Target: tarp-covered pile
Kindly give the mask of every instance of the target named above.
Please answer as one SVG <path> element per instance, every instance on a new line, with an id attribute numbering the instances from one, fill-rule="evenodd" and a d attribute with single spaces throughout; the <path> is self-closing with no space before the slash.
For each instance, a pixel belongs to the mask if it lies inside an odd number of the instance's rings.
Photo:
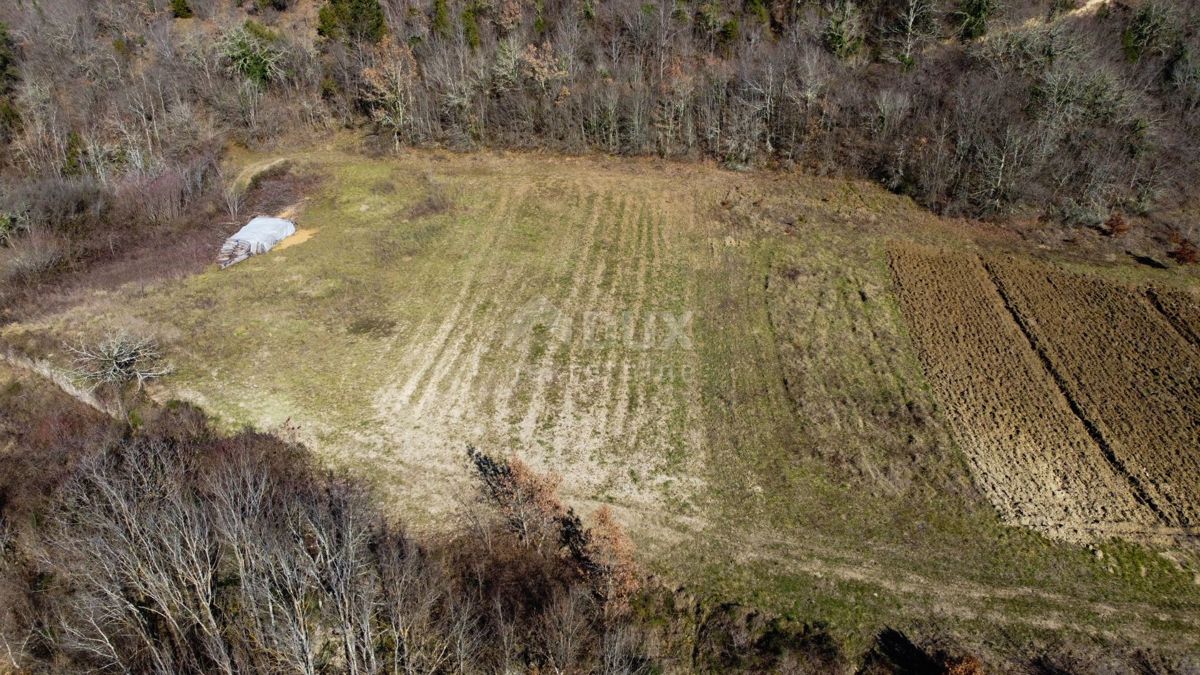
<path id="1" fill-rule="evenodd" d="M 284 239 L 294 234 L 296 230 L 293 222 L 279 218 L 260 216 L 253 219 L 225 242 L 218 256 L 217 262 L 222 269 L 242 261 L 251 256 L 266 253 Z"/>

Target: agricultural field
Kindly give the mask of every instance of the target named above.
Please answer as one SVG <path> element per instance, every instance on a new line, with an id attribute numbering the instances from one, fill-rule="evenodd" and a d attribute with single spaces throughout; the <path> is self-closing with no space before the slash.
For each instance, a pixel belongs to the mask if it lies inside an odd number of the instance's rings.
<path id="1" fill-rule="evenodd" d="M 1104 453 L 1089 436 L 1085 426 L 1010 314 L 1001 296 L 977 255 L 897 246 L 890 256 L 901 298 L 929 377 L 946 407 L 982 488 L 1007 520 L 1063 536 L 1089 538 L 1104 531 L 1123 532 L 1144 529 L 1155 523 L 1155 513 L 1135 498 L 1123 477 L 1105 461 Z"/>
<path id="2" fill-rule="evenodd" d="M 1200 369 L 1200 355 L 1142 295 L 1109 283 L 1005 258 L 989 261 L 986 265 L 1014 313 L 1089 432 L 1138 497 L 1164 525 L 1183 529 L 1185 535 L 1192 534 L 1200 516 Z"/>
<path id="3" fill-rule="evenodd" d="M 1165 290 L 1151 288 L 1147 290 L 1147 298 L 1151 303 L 1193 347 L 1200 349 L 1200 300 L 1195 295 L 1179 291 Z"/>
<path id="4" fill-rule="evenodd" d="M 1086 541 L 1109 535 L 1195 546 L 1196 537 L 1200 434 L 1200 355 L 1189 338 L 1188 322 L 1196 310 L 1196 300 L 1184 291 L 1133 287 L 1018 257 L 947 252 L 897 244 L 890 253 L 898 290 L 931 382 L 946 405 L 978 480 L 1007 519 L 1058 536 Z M 947 321 L 944 311 L 962 312 Z"/>
<path id="5" fill-rule="evenodd" d="M 1039 644 L 1132 644 L 1181 651 L 1200 627 L 1200 579 L 1188 537 L 1195 524 L 1197 386 L 1196 303 L 1164 273 L 1150 291 L 985 252 L 970 224 L 936 220 L 908 201 L 857 181 L 727 171 L 655 161 L 424 152 L 377 159 L 333 143 L 287 154 L 292 188 L 273 186 L 269 211 L 294 213 L 301 234 L 271 253 L 222 270 L 86 289 L 0 331 L 4 349 L 49 368 L 68 367 L 65 345 L 123 331 L 157 337 L 175 369 L 150 391 L 156 399 L 193 401 L 230 429 L 247 425 L 288 435 L 310 445 L 332 467 L 367 477 L 414 528 L 458 512 L 467 492 L 466 445 L 511 454 L 562 476 L 564 499 L 582 509 L 606 503 L 633 535 L 644 565 L 672 583 L 809 621 L 822 621 L 851 646 L 864 646 L 883 626 L 975 636 L 984 652 L 1010 653 Z M 280 155 L 239 153 L 229 169 L 252 171 L 277 161 Z"/>

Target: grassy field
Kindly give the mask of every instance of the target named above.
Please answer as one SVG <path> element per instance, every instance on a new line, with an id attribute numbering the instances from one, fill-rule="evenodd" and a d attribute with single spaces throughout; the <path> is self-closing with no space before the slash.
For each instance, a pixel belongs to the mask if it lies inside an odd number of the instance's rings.
<path id="1" fill-rule="evenodd" d="M 330 145 L 288 154 L 294 172 L 320 178 L 296 212 L 309 239 L 222 271 L 91 294 L 69 309 L 3 330 L 6 345 L 62 363 L 62 343 L 121 329 L 158 336 L 177 369 L 153 395 L 194 401 L 225 424 L 292 432 L 334 465 L 370 478 L 409 521 L 428 526 L 458 508 L 466 479 L 465 445 L 512 453 L 563 476 L 565 498 L 583 507 L 609 503 L 636 539 L 646 566 L 673 582 L 803 619 L 824 621 L 855 650 L 885 625 L 921 632 L 948 631 L 1000 654 L 1063 640 L 1189 649 L 1200 626 L 1200 589 L 1192 555 L 1112 541 L 1085 548 L 1006 525 L 979 491 L 918 359 L 893 289 L 887 251 L 897 240 L 972 250 L 995 235 L 936 220 L 907 201 L 862 182 L 744 173 L 658 162 L 425 153 L 375 160 Z M 234 159 L 242 168 L 278 158 L 245 154 Z M 451 208 L 431 209 L 431 192 L 449 195 Z M 1179 285 L 1179 279 L 1155 271 L 1156 282 Z M 1144 273 L 1106 270 L 1106 277 Z"/>

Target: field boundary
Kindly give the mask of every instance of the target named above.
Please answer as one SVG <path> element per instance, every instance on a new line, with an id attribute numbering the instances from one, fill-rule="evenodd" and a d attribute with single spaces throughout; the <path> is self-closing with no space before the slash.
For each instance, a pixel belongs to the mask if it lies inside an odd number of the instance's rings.
<path id="1" fill-rule="evenodd" d="M 98 398 L 95 394 L 74 384 L 66 373 L 43 360 L 35 360 L 27 356 L 17 353 L 10 348 L 5 348 L 0 353 L 0 359 L 12 367 L 33 374 L 42 378 L 55 386 L 65 394 L 82 403 L 114 419 L 120 419 L 121 415 L 118 409 L 112 404 L 106 403 Z"/>
<path id="2" fill-rule="evenodd" d="M 1028 343 L 1066 401 L 1071 411 L 1080 421 L 1090 438 L 1097 446 L 1106 460 L 1117 474 L 1126 482 L 1135 499 L 1151 510 L 1161 523 L 1167 524 L 1171 523 L 1162 508 L 1158 505 L 1141 481 L 1120 459 L 1095 422 L 1090 419 L 1072 395 L 1065 379 L 1053 364 L 1033 330 L 1029 326 L 1012 301 L 1003 283 L 990 263 L 980 258 L 979 260 L 1008 314 Z"/>

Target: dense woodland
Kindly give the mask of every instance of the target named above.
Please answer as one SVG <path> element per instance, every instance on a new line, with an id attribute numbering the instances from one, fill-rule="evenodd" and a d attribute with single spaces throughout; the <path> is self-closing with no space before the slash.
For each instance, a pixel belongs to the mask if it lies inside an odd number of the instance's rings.
<path id="1" fill-rule="evenodd" d="M 870 177 L 938 212 L 979 217 L 1024 217 L 1120 232 L 1132 218 L 1146 217 L 1168 231 L 1172 246 L 1187 248 L 1198 226 L 1180 214 L 1200 176 L 1200 11 L 1192 1 L 1109 2 L 1079 12 L 1075 0 L 758 0 L 732 1 L 386 0 L 11 0 L 0 6 L 0 138 L 5 176 L 0 188 L 0 276 L 9 287 L 34 282 L 188 215 L 221 191 L 217 157 L 227 143 L 263 144 L 299 131 L 367 126 L 378 149 L 415 145 L 532 148 L 712 159 L 731 167 L 771 165 Z"/>
<path id="2" fill-rule="evenodd" d="M 847 671 L 856 660 L 864 673 L 919 672 L 979 673 L 979 660 L 944 639 L 918 645 L 898 630 L 885 631 L 871 651 L 852 660 L 824 627 L 694 597 L 646 575 L 634 565 L 632 544 L 605 508 L 580 517 L 556 497 L 556 477 L 532 471 L 519 460 L 465 448 L 462 475 L 471 482 L 458 513 L 435 532 L 411 532 L 380 510 L 378 494 L 360 480 L 323 470 L 307 450 L 272 436 L 247 432 L 229 436 L 212 431 L 201 412 L 187 406 L 140 410 L 132 425 L 113 421 L 42 383 L 0 375 L 0 672 L 291 673 L 542 672 L 554 673 L 751 672 L 819 673 Z M 1062 654 L 1046 664 L 1075 663 Z"/>

